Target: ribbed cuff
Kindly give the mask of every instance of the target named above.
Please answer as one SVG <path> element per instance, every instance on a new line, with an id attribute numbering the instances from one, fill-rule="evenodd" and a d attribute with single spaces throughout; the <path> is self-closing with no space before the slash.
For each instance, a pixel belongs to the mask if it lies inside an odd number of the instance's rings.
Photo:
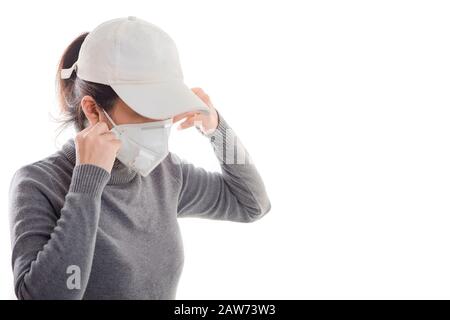
<path id="1" fill-rule="evenodd" d="M 217 135 L 219 130 L 224 130 L 226 125 L 224 120 L 221 114 L 216 110 L 215 110 L 218 116 L 218 124 L 217 128 L 210 132 L 206 133 L 203 132 L 200 128 L 196 127 L 199 132 L 204 136 L 210 138 L 213 136 Z"/>
<path id="2" fill-rule="evenodd" d="M 220 135 L 225 136 L 227 128 L 228 129 L 230 129 L 229 125 L 226 122 L 220 113 L 216 110 L 218 117 L 218 125 L 216 129 L 208 133 L 204 133 L 199 127 L 196 127 L 199 132 L 204 136 L 208 138 L 209 138 L 219 135 L 217 134 L 222 134 Z M 210 141 L 212 142 L 215 140 L 213 139 Z"/>
<path id="3" fill-rule="evenodd" d="M 213 131 L 206 134 L 202 132 L 199 128 L 197 128 L 203 135 L 209 139 L 215 151 L 215 153 L 221 163 L 226 163 L 226 158 L 228 155 L 229 161 L 233 161 L 236 135 L 232 129 L 228 124 L 220 113 L 216 109 L 218 116 L 218 124 L 217 128 Z"/>
<path id="4" fill-rule="evenodd" d="M 74 168 L 70 187 L 68 192 L 82 193 L 91 194 L 95 196 L 101 194 L 108 181 L 110 177 L 110 173 L 106 170 L 98 166 L 90 164 L 77 164 Z"/>

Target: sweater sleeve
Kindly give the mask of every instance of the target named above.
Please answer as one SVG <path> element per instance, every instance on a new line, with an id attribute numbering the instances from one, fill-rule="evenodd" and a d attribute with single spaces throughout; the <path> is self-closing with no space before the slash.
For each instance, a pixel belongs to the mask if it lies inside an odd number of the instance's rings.
<path id="1" fill-rule="evenodd" d="M 239 139 L 219 112 L 219 121 L 218 126 L 212 133 L 204 134 L 197 128 L 203 135 L 209 139 L 220 164 L 221 172 L 209 172 L 202 168 L 197 167 L 183 159 L 179 159 L 181 168 L 182 184 L 178 202 L 178 217 L 193 217 L 240 222 L 252 222 L 261 218 L 270 210 L 271 206 L 263 181 L 247 151 Z"/>
<path id="2" fill-rule="evenodd" d="M 45 183 L 45 177 L 40 177 L 41 172 L 31 165 L 25 166 L 18 170 L 12 178 L 9 191 L 9 203 L 12 250 L 12 262 L 15 292 L 18 299 L 82 299 L 87 285 L 94 254 L 96 236 L 100 213 L 101 195 L 105 186 L 109 179 L 111 173 L 98 166 L 87 164 L 81 164 L 74 167 L 70 186 L 64 200 L 64 204 L 59 213 L 54 208 L 46 196 L 46 191 L 51 187 L 51 183 Z"/>

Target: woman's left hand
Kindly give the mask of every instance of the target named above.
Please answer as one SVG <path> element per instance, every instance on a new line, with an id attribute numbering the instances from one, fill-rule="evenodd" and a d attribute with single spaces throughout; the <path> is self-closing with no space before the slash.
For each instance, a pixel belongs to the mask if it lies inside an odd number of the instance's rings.
<path id="1" fill-rule="evenodd" d="M 196 87 L 190 89 L 210 108 L 210 113 L 206 115 L 202 113 L 194 111 L 184 113 L 177 115 L 172 119 L 174 123 L 186 117 L 186 120 L 180 124 L 177 128 L 179 130 L 185 129 L 191 127 L 195 125 L 197 127 L 205 134 L 213 132 L 218 126 L 218 116 L 217 112 L 213 106 L 209 96 L 200 88 Z"/>

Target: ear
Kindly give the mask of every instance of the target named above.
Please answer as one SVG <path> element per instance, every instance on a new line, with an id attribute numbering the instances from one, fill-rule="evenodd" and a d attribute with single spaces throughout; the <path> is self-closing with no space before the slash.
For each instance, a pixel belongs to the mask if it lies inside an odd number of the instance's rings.
<path id="1" fill-rule="evenodd" d="M 81 103 L 81 107 L 90 125 L 94 125 L 100 121 L 101 121 L 100 116 L 100 111 L 94 99 L 90 96 L 87 95 L 82 98 Z"/>

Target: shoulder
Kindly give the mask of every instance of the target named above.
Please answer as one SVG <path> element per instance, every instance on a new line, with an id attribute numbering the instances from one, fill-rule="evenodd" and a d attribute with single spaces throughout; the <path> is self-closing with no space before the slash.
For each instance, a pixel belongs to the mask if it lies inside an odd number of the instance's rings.
<path id="1" fill-rule="evenodd" d="M 189 180 L 194 179 L 199 179 L 203 178 L 209 174 L 218 175 L 219 173 L 211 173 L 202 167 L 196 165 L 192 163 L 186 159 L 174 153 L 169 152 L 168 156 L 162 161 L 161 165 L 161 169 L 167 171 L 181 186 L 186 184 Z"/>
<path id="2" fill-rule="evenodd" d="M 160 166 L 161 170 L 167 171 L 167 173 L 171 175 L 173 179 L 175 179 L 179 184 L 183 184 L 183 180 L 185 180 L 187 175 L 193 171 L 198 169 L 205 170 L 195 166 L 184 158 L 170 151 L 166 158 L 161 162 Z"/>
<path id="3" fill-rule="evenodd" d="M 181 183 L 182 179 L 182 169 L 181 164 L 185 160 L 173 152 L 169 152 L 168 154 L 160 164 L 159 169 L 163 171 L 169 175 L 178 183 Z"/>
<path id="4" fill-rule="evenodd" d="M 13 234 L 17 234 L 20 230 L 25 230 L 35 221 L 42 223 L 46 221 L 56 221 L 60 214 L 60 208 L 62 207 L 68 187 L 63 182 L 65 176 L 60 173 L 64 171 L 61 168 L 57 169 L 58 165 L 46 158 L 41 160 L 21 166 L 13 174 L 10 183 L 8 197 L 9 218 Z"/>
<path id="5" fill-rule="evenodd" d="M 71 176 L 73 168 L 67 160 L 65 160 L 63 155 L 57 152 L 49 156 L 40 160 L 19 167 L 12 175 L 9 187 L 10 196 L 24 195 L 31 196 L 36 193 L 42 193 L 46 194 L 58 192 L 65 193 L 70 185 Z"/>

